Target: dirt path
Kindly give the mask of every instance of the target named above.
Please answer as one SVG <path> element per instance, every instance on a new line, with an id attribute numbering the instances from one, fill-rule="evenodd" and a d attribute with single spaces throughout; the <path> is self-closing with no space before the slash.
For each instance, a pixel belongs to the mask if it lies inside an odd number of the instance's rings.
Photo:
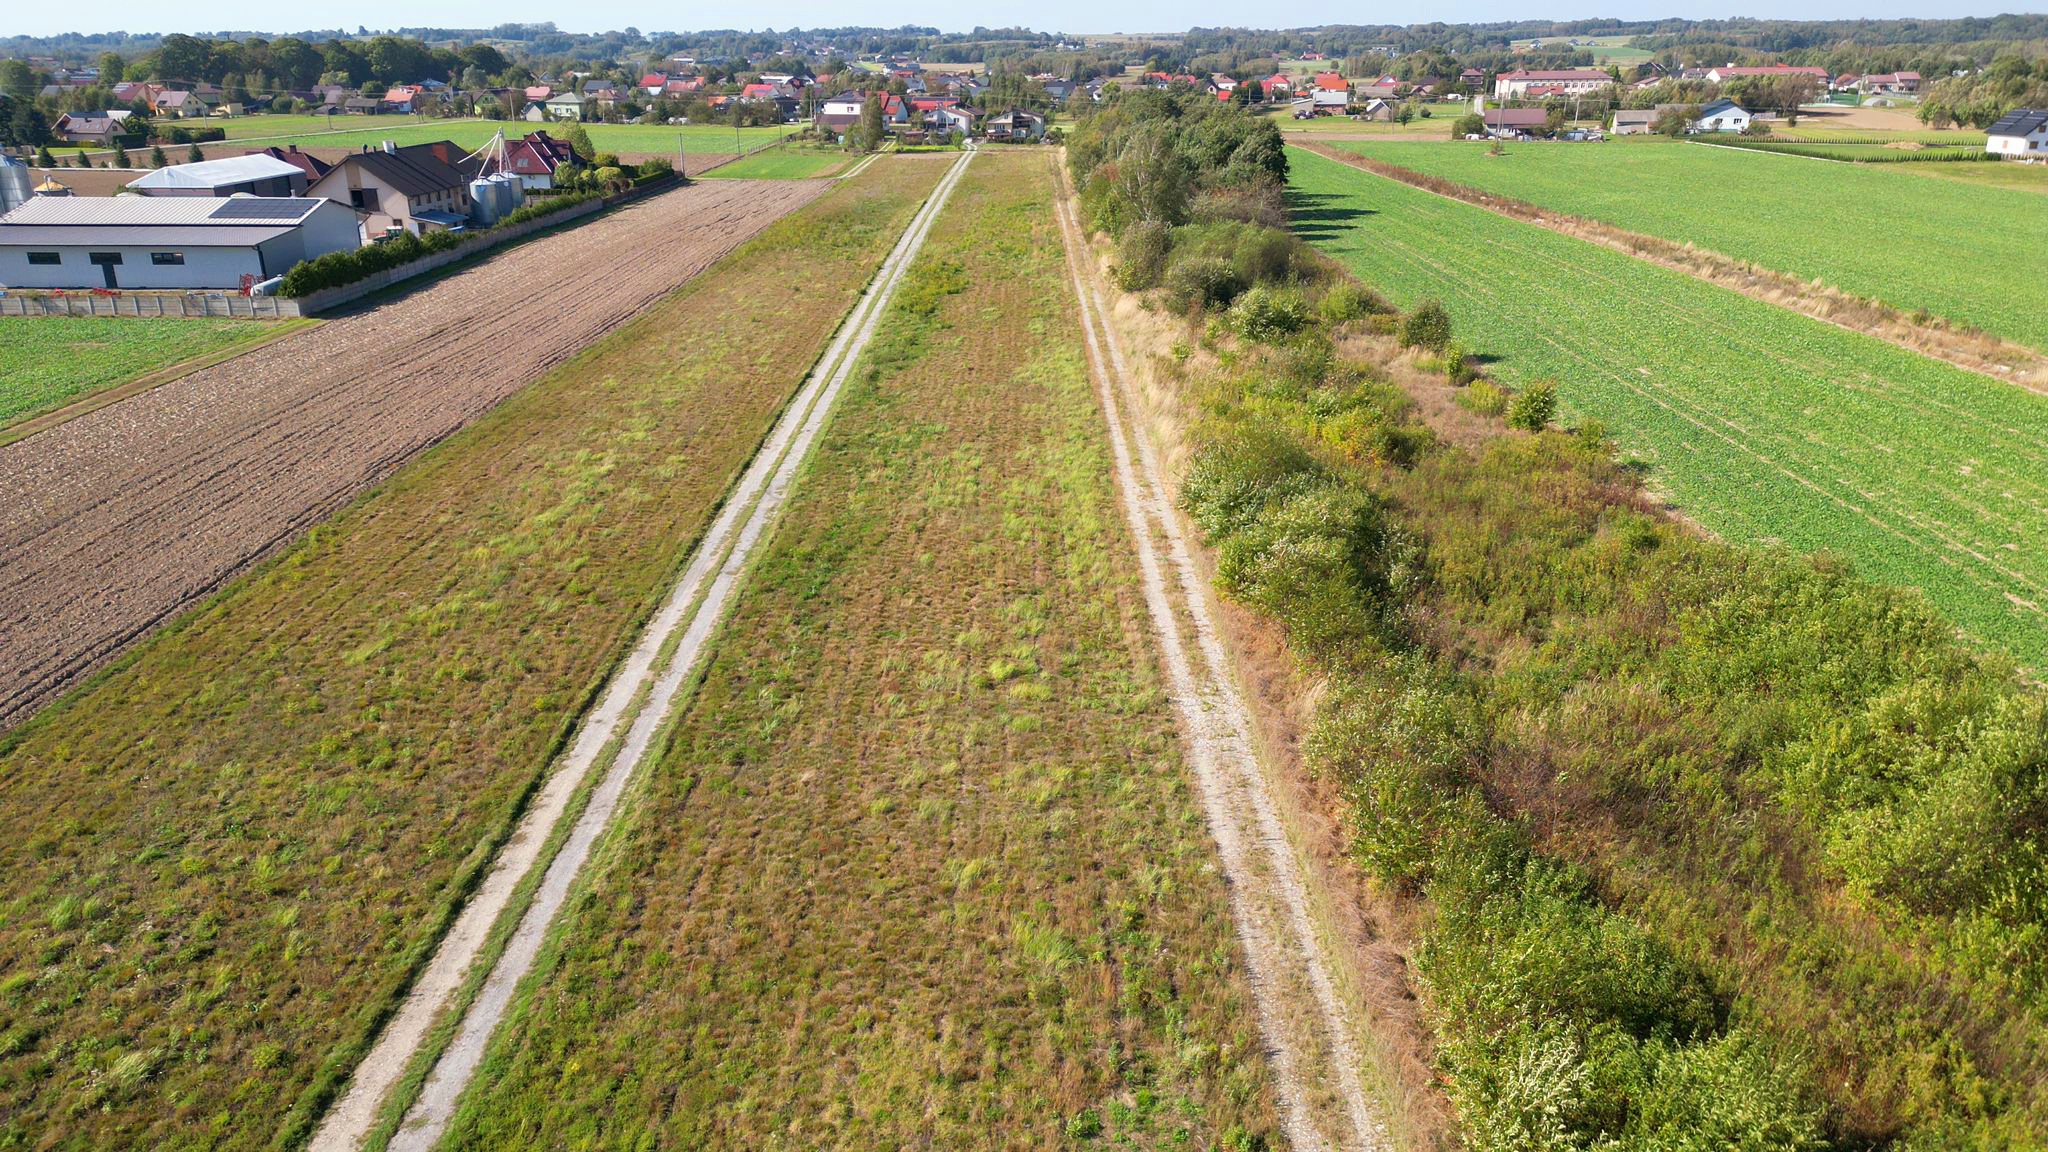
<path id="1" fill-rule="evenodd" d="M 0 447 L 0 726 L 17 722 L 131 643 L 639 311 L 781 216 L 821 194 L 829 181 L 732 181 L 683 187 L 504 251 L 451 276 Z"/>
<path id="2" fill-rule="evenodd" d="M 1110 428 L 1118 484 L 1137 549 L 1148 604 L 1206 816 L 1229 882 L 1232 914 L 1251 976 L 1262 1034 L 1274 1071 L 1282 1125 L 1293 1149 L 1379 1150 L 1390 1146 L 1365 1083 L 1357 1033 L 1311 913 L 1303 862 L 1288 837 L 1253 740 L 1252 722 L 1210 611 L 1205 587 L 1170 502 L 1160 460 L 1144 424 L 1120 344 L 1092 277 L 1070 198 L 1058 207 L 1098 391 Z M 1201 656 L 1198 667 L 1188 651 L 1190 640 Z"/>
<path id="3" fill-rule="evenodd" d="M 508 943 L 463 1014 L 454 1037 L 437 1060 L 389 1148 L 425 1151 L 438 1141 L 583 865 L 611 822 L 626 786 L 667 719 L 681 687 L 694 677 L 756 546 L 764 539 L 834 402 L 936 216 L 972 157 L 964 153 L 943 178 L 890 254 L 742 478 L 677 584 L 613 679 L 568 754 L 550 778 L 400 1009 L 354 1074 L 348 1091 L 324 1119 L 310 1146 L 313 1152 L 349 1152 L 361 1146 L 383 1112 L 387 1096 L 422 1050 L 432 1026 L 466 983 L 494 924 L 509 911 L 519 882 L 539 863 L 543 849 L 584 783 L 598 770 L 603 774 L 522 913 Z"/>

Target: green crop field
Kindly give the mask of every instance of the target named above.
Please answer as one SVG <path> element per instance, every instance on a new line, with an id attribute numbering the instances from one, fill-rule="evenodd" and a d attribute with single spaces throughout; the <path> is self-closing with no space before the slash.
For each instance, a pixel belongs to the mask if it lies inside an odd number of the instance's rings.
<path id="1" fill-rule="evenodd" d="M 943 168 L 943 161 L 887 158 L 767 229 L 678 290 L 395 474 L 390 481 L 0 741 L 0 1148 L 214 1150 L 294 1147 L 396 1000 L 602 679 L 633 638 L 742 467 Z"/>
<path id="2" fill-rule="evenodd" d="M 1682 241 L 1911 310 L 1922 309 L 2048 351 L 2048 216 L 2037 198 L 2020 190 L 1914 177 L 1896 170 L 1920 165 L 1847 165 L 1791 156 L 1656 141 L 1609 145 L 1521 144 L 1494 158 L 1478 143 L 1342 142 L 1341 147 L 1423 173 L 1647 234 Z M 1979 167 L 1973 164 L 1927 164 L 1931 167 Z"/>
<path id="3" fill-rule="evenodd" d="M 1985 146 L 1986 134 L 1983 130 L 1965 129 L 1910 129 L 1899 131 L 1880 129 L 1829 127 L 1808 117 L 1796 125 L 1775 127 L 1771 138 L 1819 143 L 1864 144 L 1883 144 L 1903 141 L 1939 146 L 1969 147 L 1980 150 Z"/>
<path id="4" fill-rule="evenodd" d="M 786 148 L 775 148 L 744 157 L 703 174 L 704 178 L 794 179 L 824 177 L 836 173 L 848 163 L 850 157 L 844 152 L 815 151 Z"/>
<path id="5" fill-rule="evenodd" d="M 1874 579 L 1919 588 L 1967 632 L 2039 670 L 2048 660 L 2048 399 L 1577 239 L 1401 184 L 1298 149 L 1290 149 L 1298 227 L 1308 240 L 1404 307 L 1433 296 L 1446 302 L 1464 342 L 1496 360 L 1490 369 L 1511 384 L 1553 378 L 1573 415 L 1605 421 L 1625 451 L 1647 462 L 1654 482 L 1697 522 L 1736 542 L 1779 541 L 1799 550 L 1836 552 Z"/>
<path id="6" fill-rule="evenodd" d="M 10 317 L 0 320 L 0 429 L 103 389 L 123 384 L 141 375 L 252 341 L 276 332 L 275 324 L 245 320 L 88 317 Z"/>
<path id="7" fill-rule="evenodd" d="M 444 1148 L 1241 1149 L 1271 1146 L 1272 1106 L 1255 1017 L 1235 954 L 1223 883 L 1182 762 L 1125 535 L 1053 209 L 1054 175 L 1042 154 L 984 154 L 961 182 L 852 380 L 663 755 L 642 780 L 496 1039 Z"/>

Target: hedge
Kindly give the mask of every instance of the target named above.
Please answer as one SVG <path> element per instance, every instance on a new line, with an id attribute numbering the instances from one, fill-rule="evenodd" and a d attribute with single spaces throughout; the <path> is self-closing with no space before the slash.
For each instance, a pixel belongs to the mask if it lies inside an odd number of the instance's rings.
<path id="1" fill-rule="evenodd" d="M 493 231 L 544 217 L 594 198 L 596 194 L 572 194 L 527 204 L 504 217 L 495 228 L 472 232 L 435 231 L 420 237 L 408 232 L 355 250 L 334 252 L 294 265 L 284 276 L 280 294 L 291 298 L 303 297 L 322 290 L 348 285 L 428 255 L 446 252 Z"/>

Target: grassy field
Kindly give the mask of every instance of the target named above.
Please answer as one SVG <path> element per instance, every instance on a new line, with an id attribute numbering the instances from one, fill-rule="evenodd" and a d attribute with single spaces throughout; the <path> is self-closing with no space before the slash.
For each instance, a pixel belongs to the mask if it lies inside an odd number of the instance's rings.
<path id="1" fill-rule="evenodd" d="M 1405 307 L 1431 296 L 1445 301 L 1465 338 L 1511 384 L 1551 378 L 1576 416 L 1602 419 L 1690 517 L 1738 542 L 1781 541 L 1799 550 L 1838 552 L 1875 580 L 1919 588 L 1966 632 L 2039 669 L 2048 661 L 2048 463 L 2048 399 L 1570 237 L 1396 183 L 1300 150 L 1291 150 L 1299 227 L 1310 241 Z"/>
<path id="2" fill-rule="evenodd" d="M 471 119 L 435 119 L 404 116 L 331 118 L 299 115 L 277 115 L 207 123 L 228 129 L 229 140 L 201 145 L 210 154 L 232 155 L 257 147 L 295 143 L 302 147 L 355 149 L 389 139 L 404 144 L 446 139 L 470 148 L 480 146 L 501 129 L 511 139 L 539 129 L 560 137 L 569 125 Z M 674 153 L 679 135 L 690 152 L 733 152 L 736 145 L 749 150 L 789 134 L 795 126 L 738 128 L 718 125 L 683 126 L 591 123 L 584 126 L 596 148 L 602 151 Z M 166 156 L 173 162 L 184 162 L 185 146 L 165 145 Z M 146 162 L 148 148 L 130 150 L 132 162 Z M 51 150 L 67 160 L 80 149 L 55 147 Z M 102 149 L 85 149 L 99 156 Z"/>
<path id="3" fill-rule="evenodd" d="M 757 237 L 660 304 L 477 421 L 271 563 L 234 585 L 0 744 L 0 1148 L 245 1149 L 293 1143 L 362 1051 L 593 693 L 670 580 L 727 487 L 944 164 L 904 160 L 882 163 Z M 804 268 L 804 291 L 790 291 L 789 268 Z"/>
<path id="4" fill-rule="evenodd" d="M 1460 108 L 1448 105 L 1432 106 L 1432 116 L 1426 119 L 1419 117 L 1405 125 L 1393 122 L 1361 121 L 1341 116 L 1316 117 L 1304 120 L 1296 120 L 1285 110 L 1269 114 L 1283 133 L 1303 132 L 1316 135 L 1349 133 L 1357 135 L 1426 137 L 1431 139 L 1448 138 L 1453 123 L 1462 112 Z"/>
<path id="5" fill-rule="evenodd" d="M 245 320 L 88 317 L 10 317 L 0 321 L 0 429 L 142 375 L 256 340 L 276 331 L 273 324 Z"/>
<path id="6" fill-rule="evenodd" d="M 705 173 L 704 178 L 796 179 L 823 177 L 835 174 L 847 165 L 851 158 L 846 152 L 802 150 L 790 148 L 775 148 L 742 158 Z"/>
<path id="7" fill-rule="evenodd" d="M 1807 279 L 1814 278 L 1909 311 L 1919 308 L 2048 351 L 2048 215 L 2035 198 L 2019 191 L 1903 175 L 1895 169 L 1919 165 L 1844 166 L 1803 158 L 1658 141 L 1609 146 L 1520 145 L 1495 158 L 1480 144 L 1343 143 L 1338 146 L 1424 173 L 1656 236 L 1686 242 Z M 1998 260 L 1974 259 L 1965 253 L 2006 253 Z"/>
<path id="8" fill-rule="evenodd" d="M 1151 648 L 1060 253 L 1046 156 L 993 152 L 974 162 L 847 393 L 672 739 L 578 897 L 453 1127 L 447 1147 L 936 1148 L 1244 1148 L 1270 1136 L 1273 1119 L 1248 991 L 1237 968 L 1223 889 L 1185 772 Z"/>

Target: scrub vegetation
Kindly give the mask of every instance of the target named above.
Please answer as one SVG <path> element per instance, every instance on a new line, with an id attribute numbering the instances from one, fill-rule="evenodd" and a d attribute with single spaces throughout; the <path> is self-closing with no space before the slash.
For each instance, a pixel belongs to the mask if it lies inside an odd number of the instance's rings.
<path id="1" fill-rule="evenodd" d="M 1570 414 L 1604 420 L 1625 450 L 1649 466 L 1653 484 L 1698 522 L 1736 542 L 1773 542 L 1840 555 L 1867 577 L 1924 591 L 1930 601 L 1970 635 L 2036 669 L 2048 662 L 2048 468 L 2043 464 L 2048 398 L 1586 242 L 1293 150 L 1301 231 L 1315 245 L 1401 305 L 1439 298 L 1459 319 L 1471 353 L 1491 358 L 1490 372 L 1511 385 L 1558 380 L 1560 405 Z"/>
<path id="2" fill-rule="evenodd" d="M 2017 190 L 1909 177 L 1902 169 L 1977 167 L 1981 164 L 1909 163 L 1859 166 L 1661 141 L 1620 141 L 1598 146 L 1523 145 L 1492 157 L 1485 145 L 1468 143 L 1342 142 L 1334 146 L 1429 175 L 1653 236 L 1684 242 L 1908 310 L 1919 309 L 2048 351 L 2048 216 L 2037 199 Z M 1963 252 L 1986 254 L 1983 259 L 1958 259 Z"/>
<path id="3" fill-rule="evenodd" d="M 718 644 L 718 655 L 576 896 L 450 1130 L 447 1147 L 946 1148 L 1260 1148 L 1274 1125 L 1265 1064 L 1220 882 L 1156 667 L 1061 254 L 1046 155 L 1036 151 L 986 153 L 971 166 L 883 320 Z"/>
<path id="4" fill-rule="evenodd" d="M 1976 656 L 1915 595 L 1863 582 L 1839 563 L 1710 540 L 1656 508 L 1596 422 L 1565 433 L 1551 428 L 1547 384 L 1512 389 L 1492 378 L 1468 309 L 1423 300 L 1399 315 L 1372 290 L 1305 268 L 1225 305 L 1192 306 L 1155 363 L 1194 417 L 1182 502 L 1214 549 L 1221 592 L 1273 621 L 1317 696 L 1304 747 L 1309 767 L 1336 790 L 1359 864 L 1418 919 L 1414 966 L 1441 1073 L 1468 1145 L 1477 1149 L 1991 1147 L 2022 1143 L 2048 1120 L 2040 1053 L 2048 998 L 2048 892 L 2038 863 L 2048 814 L 2048 706 L 1999 659 Z M 1484 390 L 1521 430 L 1439 432 L 1444 395 Z M 1305 305 L 1279 324 L 1247 302 L 1289 293 Z M 1372 196 L 1374 220 L 1408 210 L 1405 199 Z M 1304 231 L 1332 228 L 1329 204 L 1313 202 Z M 1151 306 L 1181 309 L 1163 280 Z"/>
<path id="5" fill-rule="evenodd" d="M 10 317 L 0 324 L 0 429 L 152 372 L 221 352 L 275 333 L 276 324 L 235 319 L 79 317 Z"/>
<path id="6" fill-rule="evenodd" d="M 901 159 L 879 165 L 767 230 L 672 296 L 481 418 L 295 547 L 155 637 L 0 745 L 0 1147 L 223 1149 L 292 1145 L 352 1068 L 606 674 L 670 580 L 724 492 L 943 166 Z M 804 290 L 789 289 L 791 264 L 805 268 Z"/>

